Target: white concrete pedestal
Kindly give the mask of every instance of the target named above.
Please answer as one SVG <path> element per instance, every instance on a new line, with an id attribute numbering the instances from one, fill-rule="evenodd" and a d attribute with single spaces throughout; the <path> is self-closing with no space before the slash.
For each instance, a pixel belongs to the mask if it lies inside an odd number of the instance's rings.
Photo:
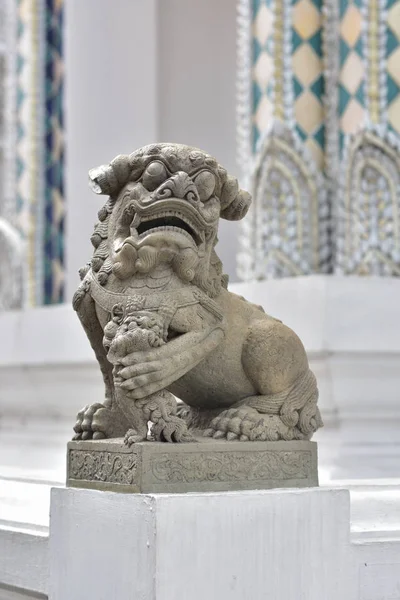
<path id="1" fill-rule="evenodd" d="M 49 600 L 56 600 L 207 600 L 264 600 L 269 597 L 278 600 L 336 600 L 349 598 L 350 589 L 349 582 L 351 556 L 349 540 L 349 493 L 343 490 L 318 489 L 229 492 L 204 494 L 136 495 L 89 490 L 52 489 L 50 533 L 50 567 Z"/>

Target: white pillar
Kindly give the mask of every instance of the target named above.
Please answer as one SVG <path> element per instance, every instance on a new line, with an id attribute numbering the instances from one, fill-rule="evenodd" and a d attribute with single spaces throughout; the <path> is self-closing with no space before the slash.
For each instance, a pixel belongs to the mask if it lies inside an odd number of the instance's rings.
<path id="1" fill-rule="evenodd" d="M 349 494 L 346 490 L 313 489 L 174 495 L 162 494 L 136 495 L 61 488 L 52 490 L 49 557 L 50 562 L 49 600 L 99 600 L 113 598 L 120 600 L 226 600 L 264 600 L 269 597 L 278 600 L 339 600 L 352 600 L 349 517 Z"/>

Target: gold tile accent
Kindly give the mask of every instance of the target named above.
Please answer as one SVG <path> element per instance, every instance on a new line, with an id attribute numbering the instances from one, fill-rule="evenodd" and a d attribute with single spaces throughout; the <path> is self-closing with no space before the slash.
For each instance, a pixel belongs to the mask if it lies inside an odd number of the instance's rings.
<path id="1" fill-rule="evenodd" d="M 65 204 L 65 200 L 58 190 L 55 187 L 52 191 L 52 202 L 53 218 L 53 222 L 59 224 L 63 216 L 65 216 L 66 209 Z"/>
<path id="2" fill-rule="evenodd" d="M 308 86 L 315 81 L 322 71 L 322 62 L 315 52 L 309 44 L 305 44 L 300 46 L 293 56 L 292 62 L 294 74 L 303 86 Z"/>
<path id="3" fill-rule="evenodd" d="M 293 26 L 302 39 L 306 40 L 316 33 L 321 26 L 322 19 L 321 14 L 310 0 L 301 0 L 293 7 L 292 12 Z"/>
<path id="4" fill-rule="evenodd" d="M 387 18 L 387 22 L 389 26 L 400 40 L 400 2 L 396 2 L 388 12 Z"/>
<path id="5" fill-rule="evenodd" d="M 253 34 L 257 39 L 261 45 L 264 45 L 268 37 L 272 33 L 273 25 L 273 15 L 271 11 L 267 7 L 264 3 L 260 8 L 254 21 L 253 26 Z"/>
<path id="6" fill-rule="evenodd" d="M 284 53 L 283 46 L 283 33 L 284 27 L 283 4 L 283 0 L 277 0 L 274 4 L 274 34 L 273 38 L 274 42 L 274 77 L 275 81 L 274 92 L 274 109 L 273 107 L 274 116 L 278 119 L 284 119 L 285 115 L 284 103 L 283 84 L 284 75 L 283 58 Z"/>
<path id="7" fill-rule="evenodd" d="M 387 62 L 387 69 L 389 73 L 396 83 L 400 86 L 400 46 L 390 56 Z"/>
<path id="8" fill-rule="evenodd" d="M 379 84 L 379 70 L 378 49 L 379 35 L 378 31 L 379 27 L 379 11 L 378 0 L 369 0 L 368 40 L 369 68 L 369 74 L 367 90 L 367 95 L 369 103 L 369 117 L 373 123 L 379 123 L 380 121 Z"/>
<path id="9" fill-rule="evenodd" d="M 356 52 L 350 52 L 344 65 L 341 72 L 340 80 L 344 87 L 353 95 L 357 90 L 362 80 L 364 72 L 364 66 L 362 60 Z"/>
<path id="10" fill-rule="evenodd" d="M 256 124 L 260 132 L 265 132 L 268 128 L 272 120 L 273 116 L 273 106 L 271 102 L 268 97 L 264 95 L 260 102 L 254 117 Z"/>
<path id="11" fill-rule="evenodd" d="M 295 117 L 301 128 L 308 134 L 310 134 L 315 131 L 318 126 L 322 123 L 323 117 L 323 107 L 312 92 L 307 90 L 295 101 Z"/>
<path id="12" fill-rule="evenodd" d="M 400 96 L 398 96 L 390 105 L 388 109 L 388 118 L 389 122 L 394 129 L 399 133 L 400 133 Z"/>
<path id="13" fill-rule="evenodd" d="M 349 103 L 342 117 L 341 122 L 341 128 L 345 134 L 350 134 L 355 133 L 364 119 L 364 109 L 356 99 L 352 98 Z"/>
<path id="14" fill-rule="evenodd" d="M 312 138 L 308 138 L 305 143 L 306 147 L 308 148 L 312 155 L 317 165 L 320 169 L 322 169 L 324 165 L 324 155 L 323 151 L 318 143 Z"/>
<path id="15" fill-rule="evenodd" d="M 350 47 L 353 47 L 356 43 L 361 33 L 362 23 L 362 17 L 360 11 L 352 3 L 348 8 L 342 20 L 340 31 L 342 37 Z"/>
<path id="16" fill-rule="evenodd" d="M 273 74 L 273 60 L 271 56 L 266 52 L 262 52 L 259 57 L 253 69 L 253 76 L 255 81 L 259 84 L 260 88 L 264 91 Z"/>

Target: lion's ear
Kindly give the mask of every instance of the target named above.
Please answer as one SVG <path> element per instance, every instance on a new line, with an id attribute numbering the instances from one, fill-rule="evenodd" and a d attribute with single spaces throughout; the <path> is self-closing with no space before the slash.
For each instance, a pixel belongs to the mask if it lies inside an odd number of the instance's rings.
<path id="1" fill-rule="evenodd" d="M 108 165 L 102 165 L 89 171 L 89 184 L 92 190 L 97 194 L 113 196 L 117 195 L 122 188 L 128 181 L 131 170 L 129 156 L 125 155 L 119 155 Z"/>
<path id="2" fill-rule="evenodd" d="M 251 203 L 251 195 L 246 191 L 239 189 L 238 181 L 234 177 L 228 176 L 221 190 L 221 210 L 220 217 L 229 220 L 240 220 L 246 215 Z"/>

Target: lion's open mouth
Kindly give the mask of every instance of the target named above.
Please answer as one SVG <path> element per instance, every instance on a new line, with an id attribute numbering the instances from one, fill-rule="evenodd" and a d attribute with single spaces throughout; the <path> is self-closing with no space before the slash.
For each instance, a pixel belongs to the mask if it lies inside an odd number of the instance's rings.
<path id="1" fill-rule="evenodd" d="M 165 231 L 176 232 L 187 236 L 199 246 L 202 241 L 202 237 L 201 232 L 194 227 L 183 214 L 179 213 L 172 214 L 170 213 L 166 213 L 153 218 L 141 216 L 140 223 L 136 226 L 136 230 L 140 238 L 156 232 Z"/>

